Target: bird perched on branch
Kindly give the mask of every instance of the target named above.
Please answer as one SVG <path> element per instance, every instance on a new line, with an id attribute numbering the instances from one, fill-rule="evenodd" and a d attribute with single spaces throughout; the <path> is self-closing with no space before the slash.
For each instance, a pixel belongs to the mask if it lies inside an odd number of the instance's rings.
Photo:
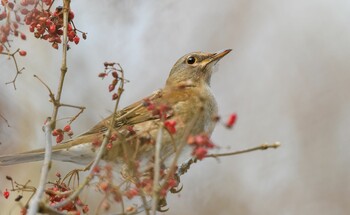
<path id="1" fill-rule="evenodd" d="M 228 49 L 223 51 L 215 53 L 194 52 L 181 57 L 174 65 L 163 89 L 155 92 L 151 95 L 121 110 L 116 113 L 116 120 L 114 124 L 110 141 L 112 144 L 105 152 L 102 158 L 107 161 L 124 162 L 127 160 L 139 160 L 145 157 L 150 161 L 154 153 L 155 141 L 160 127 L 162 126 L 163 130 L 161 137 L 161 159 L 164 161 L 170 156 L 178 153 L 183 154 L 188 153 L 187 146 L 182 147 L 187 140 L 189 135 L 196 135 L 204 133 L 210 136 L 215 126 L 215 120 L 212 119 L 217 115 L 217 105 L 214 97 L 210 89 L 210 82 L 214 65 L 222 58 L 232 50 Z M 112 115 L 104 119 L 88 131 L 78 136 L 63 143 L 54 146 L 52 152 L 52 158 L 56 160 L 76 163 L 79 164 L 87 164 L 94 159 L 96 152 L 113 117 L 113 113 Z M 40 149 L 17 154 L 1 156 L 0 161 L 1 166 L 23 163 L 41 160 L 44 158 L 44 149 Z"/>

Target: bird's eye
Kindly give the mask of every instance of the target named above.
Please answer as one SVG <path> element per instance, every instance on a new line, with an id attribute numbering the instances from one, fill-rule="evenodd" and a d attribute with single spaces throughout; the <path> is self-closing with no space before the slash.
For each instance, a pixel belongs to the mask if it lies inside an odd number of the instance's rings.
<path id="1" fill-rule="evenodd" d="M 188 57 L 187 59 L 187 63 L 190 64 L 194 64 L 196 62 L 196 58 L 192 57 Z"/>

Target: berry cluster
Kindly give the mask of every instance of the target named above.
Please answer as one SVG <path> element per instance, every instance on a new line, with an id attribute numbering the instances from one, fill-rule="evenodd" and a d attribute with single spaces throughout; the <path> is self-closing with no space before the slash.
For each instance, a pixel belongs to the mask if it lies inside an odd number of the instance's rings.
<path id="1" fill-rule="evenodd" d="M 12 39 L 9 37 L 12 35 L 16 37 L 20 37 L 22 40 L 26 40 L 26 35 L 18 30 L 20 24 L 24 23 L 29 26 L 29 31 L 33 33 L 35 37 L 45 40 L 52 44 L 52 48 L 58 49 L 58 44 L 62 43 L 63 27 L 63 7 L 60 6 L 51 11 L 53 0 L 21 0 L 20 5 L 16 5 L 16 0 L 2 0 L 1 3 L 3 7 L 3 11 L 0 10 L 0 21 L 5 20 L 4 24 L 0 24 L 0 53 L 2 53 L 6 47 L 6 51 L 9 52 L 9 45 L 7 46 Z M 83 39 L 86 39 L 86 33 L 79 31 L 75 26 L 73 21 L 74 17 L 74 13 L 69 10 L 68 17 L 68 24 L 67 28 L 68 34 L 67 34 L 69 42 L 73 42 L 77 45 L 80 41 L 80 38 L 77 33 L 81 33 Z M 26 51 L 18 51 L 21 56 L 26 56 Z M 69 49 L 69 44 L 66 45 Z"/>
<path id="2" fill-rule="evenodd" d="M 19 37 L 23 40 L 26 40 L 26 35 L 23 33 L 19 31 L 19 24 L 21 20 L 21 18 L 18 14 L 14 3 L 7 0 L 8 1 L 1 1 L 1 6 L 2 4 L 3 11 L 0 10 L 0 22 L 4 21 L 6 23 L 2 24 L 0 23 L 0 53 L 4 53 L 3 52 L 5 48 L 8 53 L 9 51 L 9 46 L 5 45 L 7 44 L 12 40 L 9 36 Z M 18 52 L 21 56 L 25 56 L 26 52 L 22 50 Z"/>
<path id="3" fill-rule="evenodd" d="M 193 156 L 198 159 L 201 160 L 207 155 L 209 149 L 213 148 L 215 146 L 207 134 L 203 133 L 203 134 L 196 135 L 194 136 L 190 135 L 187 140 L 187 143 L 192 146 L 194 147 L 192 153 Z"/>
<path id="4" fill-rule="evenodd" d="M 112 80 L 111 84 L 109 84 L 108 88 L 109 92 L 111 92 L 115 90 L 118 83 L 121 79 L 119 76 L 118 72 L 122 72 L 121 68 L 118 69 L 115 67 L 116 63 L 112 62 L 105 62 L 104 64 L 105 70 L 104 68 L 104 72 L 98 74 L 98 77 L 102 78 L 102 79 L 108 76 L 108 74 L 112 74 L 112 76 L 113 80 Z M 115 100 L 119 98 L 119 94 L 117 93 L 113 93 L 112 98 L 112 100 Z"/>
<path id="5" fill-rule="evenodd" d="M 64 137 L 64 133 L 65 133 L 70 137 L 72 137 L 74 133 L 73 132 L 70 125 L 69 124 L 67 125 L 62 129 L 55 129 L 52 131 L 52 135 L 56 137 L 56 143 L 61 143 L 63 141 Z"/>
<path id="6" fill-rule="evenodd" d="M 62 181 L 60 173 L 55 173 L 58 178 L 57 182 L 52 183 L 53 187 L 47 188 L 45 192 L 48 196 L 48 200 L 49 200 L 51 206 L 52 206 L 60 202 L 65 200 L 71 193 L 71 188 L 65 183 Z M 61 211 L 66 211 L 70 213 L 68 214 L 76 214 L 76 215 L 80 214 L 80 209 L 84 214 L 89 211 L 89 207 L 81 201 L 79 197 L 78 196 L 75 200 L 67 204 L 57 210 Z"/>
<path id="7" fill-rule="evenodd" d="M 51 43 L 53 48 L 58 49 L 58 44 L 62 43 L 63 27 L 63 9 L 61 6 L 57 7 L 53 12 L 49 10 L 45 9 L 39 9 L 35 6 L 31 11 L 25 8 L 20 11 L 24 16 L 25 14 L 24 20 L 25 24 L 29 26 L 29 31 L 33 33 L 35 37 L 41 39 L 46 40 Z M 67 35 L 69 41 L 78 44 L 81 38 L 77 35 L 77 30 L 74 25 L 73 21 L 74 17 L 74 13 L 71 11 L 69 11 L 68 18 Z M 51 7 L 52 1 L 50 0 L 42 1 L 49 7 Z M 83 39 L 86 39 L 86 33 L 82 33 Z M 28 1 L 23 0 L 21 4 Z M 67 44 L 67 45 L 69 49 L 69 44 Z M 29 4 L 28 2 L 24 4 Z"/>
<path id="8" fill-rule="evenodd" d="M 171 107 L 165 104 L 158 104 L 154 102 L 147 98 L 143 100 L 143 106 L 147 107 L 147 110 L 151 112 L 152 116 L 154 116 L 158 117 L 163 120 L 167 119 L 168 118 L 172 115 L 173 115 Z M 172 127 L 174 127 L 176 123 L 174 122 L 172 122 L 167 125 L 172 124 Z M 167 127 L 166 123 L 165 126 Z"/>

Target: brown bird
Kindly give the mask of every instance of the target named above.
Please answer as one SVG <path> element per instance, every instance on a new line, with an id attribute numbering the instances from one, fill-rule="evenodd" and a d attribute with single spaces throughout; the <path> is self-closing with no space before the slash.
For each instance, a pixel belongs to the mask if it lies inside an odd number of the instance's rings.
<path id="1" fill-rule="evenodd" d="M 166 126 L 162 133 L 161 150 L 160 156 L 163 161 L 176 153 L 182 143 L 187 140 L 188 135 L 194 135 L 205 133 L 210 136 L 215 126 L 215 120 L 212 119 L 217 115 L 217 105 L 214 97 L 210 89 L 210 83 L 213 67 L 219 60 L 232 50 L 229 49 L 216 53 L 193 52 L 181 57 L 174 65 L 163 89 L 155 92 L 151 95 L 121 110 L 116 113 L 116 120 L 112 134 L 113 138 L 112 145 L 104 154 L 103 159 L 107 161 L 123 162 L 127 159 L 140 160 L 152 160 L 154 153 L 154 145 L 160 125 L 170 124 L 170 126 Z M 52 160 L 56 160 L 81 164 L 88 164 L 95 158 L 97 145 L 101 142 L 113 116 L 113 114 L 101 121 L 88 131 L 78 136 L 63 143 L 53 146 Z M 41 160 L 44 158 L 44 149 L 40 149 L 17 154 L 0 156 L 0 166 L 4 166 Z M 190 147 L 185 146 L 183 151 L 177 152 L 185 156 L 190 157 L 189 151 Z"/>

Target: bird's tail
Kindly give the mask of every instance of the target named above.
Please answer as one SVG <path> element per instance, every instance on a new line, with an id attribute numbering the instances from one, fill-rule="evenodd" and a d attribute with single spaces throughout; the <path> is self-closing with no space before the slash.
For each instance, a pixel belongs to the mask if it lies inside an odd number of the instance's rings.
<path id="1" fill-rule="evenodd" d="M 88 145 L 84 144 L 83 145 L 79 145 L 72 147 L 68 150 L 56 149 L 54 146 L 52 153 L 52 160 L 54 160 L 66 162 L 70 162 L 78 164 L 85 165 L 91 162 L 94 158 L 95 154 L 91 152 L 91 147 L 85 147 Z M 17 164 L 33 162 L 43 160 L 45 155 L 44 149 L 38 149 L 40 150 L 35 150 L 22 153 L 0 156 L 0 166 L 5 166 Z"/>
<path id="2" fill-rule="evenodd" d="M 9 155 L 0 156 L 0 166 L 5 166 L 17 164 L 30 162 L 39 161 L 44 159 L 44 152 L 27 152 L 25 153 L 21 153 Z"/>

